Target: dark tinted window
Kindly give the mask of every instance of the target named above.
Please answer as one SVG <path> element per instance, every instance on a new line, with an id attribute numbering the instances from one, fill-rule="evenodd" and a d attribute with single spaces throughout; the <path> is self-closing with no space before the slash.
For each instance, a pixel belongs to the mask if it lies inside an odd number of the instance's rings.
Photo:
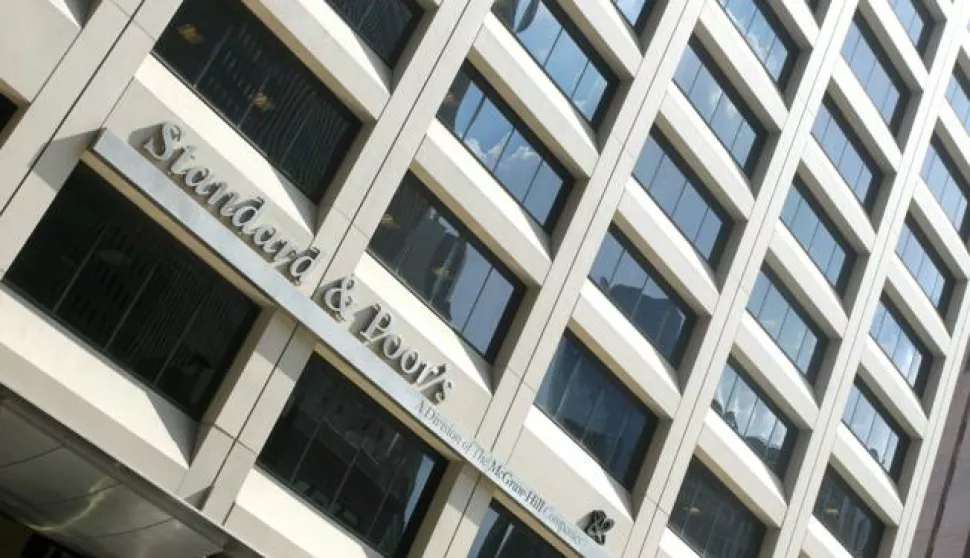
<path id="1" fill-rule="evenodd" d="M 933 304 L 942 314 L 945 310 L 953 285 L 954 279 L 928 241 L 912 220 L 907 219 L 901 232 L 899 241 L 896 248 L 896 252 L 913 277 Z"/>
<path id="2" fill-rule="evenodd" d="M 524 289 L 519 281 L 481 245 L 467 229 L 431 195 L 415 176 L 407 173 L 369 245 L 369 250 L 415 293 L 446 321 L 465 341 L 489 360 L 495 355 Z"/>
<path id="3" fill-rule="evenodd" d="M 696 318 L 689 308 L 631 246 L 629 242 L 614 226 L 610 228 L 601 246 L 589 276 L 593 282 L 673 366 L 678 366 L 684 349 L 690 337 Z"/>
<path id="4" fill-rule="evenodd" d="M 532 531 L 497 502 L 492 501 L 469 551 L 468 558 L 561 558 L 562 555 L 538 535 Z"/>
<path id="5" fill-rule="evenodd" d="M 748 176 L 752 173 L 767 134 L 764 128 L 749 111 L 727 79 L 716 66 L 711 56 L 706 52 L 697 39 L 693 38 L 684 52 L 674 77 L 676 83 L 737 164 Z"/>
<path id="6" fill-rule="evenodd" d="M 811 197 L 801 180 L 797 178 L 788 193 L 780 218 L 833 288 L 840 294 L 844 293 L 855 259 L 855 255 L 834 226 Z"/>
<path id="7" fill-rule="evenodd" d="M 547 229 L 551 228 L 556 214 L 567 193 L 571 180 L 561 167 L 533 136 L 478 72 L 466 63 L 456 77 L 438 112 L 438 119 L 455 134 L 475 157 L 489 170 L 496 179 L 520 204 L 530 216 Z"/>
<path id="8" fill-rule="evenodd" d="M 878 41 L 861 16 L 856 15 L 850 27 L 842 49 L 842 56 L 853 71 L 885 122 L 893 132 L 898 131 L 905 108 L 908 95 L 906 84 L 895 70 Z"/>
<path id="9" fill-rule="evenodd" d="M 956 66 L 947 87 L 946 96 L 952 108 L 965 129 L 970 133 L 970 80 L 960 68 Z"/>
<path id="10" fill-rule="evenodd" d="M 819 330 L 796 304 L 793 297 L 783 286 L 771 272 L 764 268 L 759 274 L 748 302 L 747 309 L 795 366 L 809 381 L 813 380 L 825 350 L 826 343 Z"/>
<path id="11" fill-rule="evenodd" d="M 851 128 L 848 122 L 829 97 L 826 97 L 817 114 L 811 131 L 814 137 L 861 204 L 867 211 L 871 211 L 878 193 L 879 184 L 882 179 L 882 174 L 875 162 L 865 149 L 861 141 Z"/>
<path id="12" fill-rule="evenodd" d="M 633 172 L 634 178 L 650 195 L 697 251 L 712 267 L 716 266 L 730 230 L 730 221 L 727 215 L 708 193 L 697 176 L 658 130 L 654 128 L 643 147 Z"/>
<path id="13" fill-rule="evenodd" d="M 830 466 L 823 479 L 814 510 L 814 515 L 846 549 L 853 556 L 859 558 L 876 558 L 884 527 L 877 517 L 852 491 Z"/>
<path id="14" fill-rule="evenodd" d="M 103 353 L 197 420 L 201 417 L 257 315 L 258 307 L 83 164 L 70 176 L 5 276 L 4 280 Z"/>
<path id="15" fill-rule="evenodd" d="M 968 214 L 967 209 L 970 187 L 938 137 L 934 136 L 927 149 L 921 172 L 921 176 L 935 198 L 938 201 L 951 222 L 960 234 L 965 237 L 968 230 Z"/>
<path id="16" fill-rule="evenodd" d="M 654 0 L 611 0 L 617 9 L 630 25 L 636 29 L 640 29 L 645 21 L 650 9 L 654 3 Z"/>
<path id="17" fill-rule="evenodd" d="M 890 359 L 898 370 L 917 394 L 921 394 L 926 382 L 926 376 L 932 361 L 932 356 L 928 349 L 905 322 L 897 310 L 887 300 L 881 300 L 876 310 L 869 333 Z"/>
<path id="18" fill-rule="evenodd" d="M 795 429 L 754 386 L 735 362 L 729 362 L 723 371 L 711 406 L 770 469 L 780 476 L 784 474 L 796 436 Z"/>
<path id="19" fill-rule="evenodd" d="M 1 131 L 17 112 L 17 107 L 14 103 L 4 96 L 0 94 L 0 129 Z"/>
<path id="20" fill-rule="evenodd" d="M 389 67 L 394 65 L 421 17 L 422 11 L 419 5 L 413 0 L 325 0 L 364 40 Z"/>
<path id="21" fill-rule="evenodd" d="M 858 381 L 853 385 L 841 420 L 853 433 L 879 465 L 893 478 L 898 478 L 908 442 L 907 438 L 902 430 L 865 387 L 860 385 Z"/>
<path id="22" fill-rule="evenodd" d="M 595 125 L 599 120 L 607 106 L 617 80 L 606 65 L 555 2 L 547 0 L 504 0 L 493 5 L 493 11 L 531 55 L 584 118 Z"/>
<path id="23" fill-rule="evenodd" d="M 751 512 L 747 510 L 721 482 L 695 458 L 690 465 L 668 521 L 668 527 L 679 536 L 702 558 L 750 558 L 758 555 L 766 529 Z"/>
<path id="24" fill-rule="evenodd" d="M 284 175 L 311 200 L 319 202 L 360 129 L 360 123 L 264 24 L 236 0 L 185 0 L 155 46 L 155 52 L 165 63 L 245 137 Z"/>
<path id="25" fill-rule="evenodd" d="M 562 339 L 536 397 L 535 403 L 583 447 L 621 484 L 627 488 L 632 488 L 657 422 L 656 417 L 599 361 L 568 332 Z"/>
<path id="26" fill-rule="evenodd" d="M 386 556 L 405 556 L 447 462 L 321 357 L 313 354 L 303 371 L 259 458 L 260 465 L 309 503 L 338 522 Z"/>
<path id="27" fill-rule="evenodd" d="M 790 76 L 797 54 L 797 48 L 794 41 L 768 5 L 764 0 L 718 0 L 748 44 L 774 81 L 783 88 Z"/>
<path id="28" fill-rule="evenodd" d="M 912 43 L 920 53 L 925 53 L 931 34 L 933 21 L 927 9 L 921 0 L 889 0 L 890 5 L 906 32 Z"/>

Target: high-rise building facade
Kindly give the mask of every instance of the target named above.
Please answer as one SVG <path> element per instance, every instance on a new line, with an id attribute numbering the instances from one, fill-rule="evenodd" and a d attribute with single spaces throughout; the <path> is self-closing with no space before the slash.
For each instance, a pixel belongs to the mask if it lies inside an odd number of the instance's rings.
<path id="1" fill-rule="evenodd" d="M 6 0 L 0 32 L 0 545 L 17 556 L 544 557 L 905 557 L 910 551 L 970 331 L 970 211 L 970 2 L 955 0 Z"/>

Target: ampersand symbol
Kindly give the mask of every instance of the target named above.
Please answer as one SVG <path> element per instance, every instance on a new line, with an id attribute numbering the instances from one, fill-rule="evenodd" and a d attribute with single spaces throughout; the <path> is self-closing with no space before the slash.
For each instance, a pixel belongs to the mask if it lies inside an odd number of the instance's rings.
<path id="1" fill-rule="evenodd" d="M 344 320 L 349 319 L 349 314 L 355 302 L 353 294 L 356 285 L 356 281 L 353 275 L 349 275 L 342 279 L 338 286 L 332 288 L 326 291 L 323 296 L 323 301 L 327 308 L 333 312 L 339 319 Z"/>
<path id="2" fill-rule="evenodd" d="M 594 510 L 590 515 L 590 520 L 584 531 L 589 536 L 600 545 L 605 544 L 606 533 L 612 529 L 616 522 L 607 516 L 605 512 L 601 510 Z"/>

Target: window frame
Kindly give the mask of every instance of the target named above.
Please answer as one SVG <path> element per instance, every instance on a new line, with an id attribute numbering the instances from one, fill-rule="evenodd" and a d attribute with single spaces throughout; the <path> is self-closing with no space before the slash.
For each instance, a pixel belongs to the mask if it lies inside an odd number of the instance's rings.
<path id="1" fill-rule="evenodd" d="M 821 150 L 849 190 L 853 197 L 860 205 L 868 217 L 872 220 L 876 203 L 882 192 L 886 176 L 882 168 L 868 149 L 846 115 L 830 95 L 826 94 L 823 100 L 822 105 L 829 114 L 833 122 L 837 126 L 848 143 L 859 153 L 863 162 L 874 174 L 865 200 L 860 200 L 853 185 L 849 184 L 848 179 L 843 175 L 838 163 L 834 161 L 820 139 L 811 134 L 813 140 L 817 143 Z M 816 121 L 819 114 L 816 113 Z"/>
<path id="2" fill-rule="evenodd" d="M 884 537 L 886 527 L 876 513 L 872 511 L 837 471 L 829 463 L 817 493 L 815 503 L 812 509 L 812 515 L 840 545 L 847 553 L 851 553 L 839 536 L 819 515 L 820 497 L 827 484 L 832 483 L 842 492 L 843 497 L 848 499 L 854 511 L 862 510 L 868 519 L 878 527 L 878 535 L 876 539 L 878 543 L 874 547 L 867 544 L 863 551 L 863 558 L 875 558 Z M 865 549 L 871 549 L 875 552 L 865 553 Z"/>
<path id="3" fill-rule="evenodd" d="M 892 61 L 889 54 L 876 35 L 871 26 L 859 10 L 853 16 L 851 25 L 858 29 L 861 40 L 867 45 L 874 55 L 875 62 L 889 78 L 890 83 L 899 89 L 899 98 L 888 123 L 880 114 L 881 119 L 887 126 L 894 138 L 900 134 L 903 121 L 908 107 L 912 100 L 913 94 L 909 86 Z M 868 89 L 868 84 L 862 82 L 849 60 L 845 58 L 844 54 L 840 48 L 840 55 L 865 92 L 867 97 L 876 109 L 878 114 L 880 110 Z M 845 40 L 841 48 L 845 48 Z M 897 17 L 894 11 L 892 17 Z"/>
<path id="4" fill-rule="evenodd" d="M 952 220 L 946 219 L 965 243 L 970 237 L 970 183 L 960 170 L 957 164 L 943 140 L 938 134 L 934 132 L 924 154 L 924 158 L 918 174 L 919 178 L 930 191 L 931 196 L 940 208 L 946 213 L 946 209 L 941 202 L 933 193 L 933 189 L 922 173 L 929 156 L 929 149 L 933 150 L 939 163 L 943 165 L 953 182 L 960 191 L 967 205 L 964 211 L 963 223 L 958 226 Z"/>
<path id="5" fill-rule="evenodd" d="M 646 23 L 658 0 L 645 0 L 641 8 L 636 22 L 630 22 L 617 5 L 617 0 L 608 0 L 622 21 L 638 40 L 640 35 L 645 29 Z"/>
<path id="6" fill-rule="evenodd" d="M 772 76 L 766 64 L 756 52 L 748 37 L 747 31 L 742 30 L 737 22 L 731 14 L 726 5 L 730 0 L 717 0 L 718 4 L 741 36 L 745 43 L 765 70 L 770 79 L 774 84 L 779 94 L 783 95 L 790 84 L 796 66 L 801 55 L 801 50 L 794 38 L 782 21 L 768 3 L 761 0 L 749 0 L 756 11 L 762 15 L 777 38 L 786 47 L 788 54 L 777 79 Z"/>
<path id="7" fill-rule="evenodd" d="M 924 25 L 916 41 L 912 42 L 912 37 L 909 37 L 909 29 L 903 22 L 896 10 L 895 0 L 890 0 L 889 4 L 896 18 L 904 29 L 912 44 L 921 57 L 926 56 L 929 44 L 934 32 L 937 23 L 929 9 L 927 8 L 922 0 L 902 0 L 908 2 L 913 6 L 913 10 Z"/>
<path id="8" fill-rule="evenodd" d="M 891 480 L 899 482 L 902 468 L 909 449 L 910 439 L 908 435 L 886 409 L 882 403 L 858 376 L 852 385 L 867 401 L 874 410 L 877 417 L 883 420 L 886 425 L 898 438 L 898 445 L 890 466 L 888 470 L 873 456 L 869 452 L 866 441 L 862 440 L 859 435 L 845 420 L 845 413 L 847 409 L 843 410 L 842 423 L 862 446 L 866 452 L 887 475 Z"/>
<path id="9" fill-rule="evenodd" d="M 909 274 L 917 284 L 930 303 L 937 311 L 941 318 L 945 318 L 956 284 L 956 277 L 940 255 L 931 241 L 911 215 L 907 215 L 903 225 L 904 229 L 908 229 L 910 233 L 933 265 L 940 273 L 944 281 L 944 285 L 940 295 L 940 302 L 934 302 L 926 291 L 918 278 L 906 263 L 902 255 L 898 253 L 899 245 L 898 239 L 894 252 Z"/>
<path id="10" fill-rule="evenodd" d="M 923 397 L 930 373 L 937 357 L 922 338 L 918 335 L 893 302 L 885 293 L 879 298 L 879 304 L 885 307 L 886 311 L 901 330 L 922 354 L 924 360 L 917 372 L 917 378 L 912 384 L 886 349 L 872 333 L 873 324 L 871 322 L 868 335 L 875 343 L 897 372 L 918 397 Z"/>
<path id="11" fill-rule="evenodd" d="M 385 59 L 374 46 L 372 41 L 360 32 L 357 26 L 350 22 L 342 10 L 334 6 L 329 0 L 325 0 L 328 7 L 336 13 L 340 18 L 367 46 L 388 68 L 393 70 L 397 65 L 419 26 L 426 12 L 416 0 L 394 0 L 411 13 L 412 19 L 404 29 L 398 45 L 389 53 L 389 59 Z M 370 0 L 369 9 L 372 9 L 373 3 L 381 0 Z M 362 0 L 353 0 L 358 2 Z"/>

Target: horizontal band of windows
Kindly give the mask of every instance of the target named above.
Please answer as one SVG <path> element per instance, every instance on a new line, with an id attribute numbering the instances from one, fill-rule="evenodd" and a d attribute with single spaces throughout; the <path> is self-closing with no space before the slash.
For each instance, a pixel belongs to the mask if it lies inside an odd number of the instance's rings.
<path id="1" fill-rule="evenodd" d="M 928 348 L 905 321 L 899 312 L 884 295 L 877 306 L 870 329 L 870 335 L 876 342 L 917 395 L 922 395 L 926 385 L 933 358 Z"/>
<path id="2" fill-rule="evenodd" d="M 963 239 L 970 237 L 970 214 L 967 210 L 970 196 L 970 184 L 960 171 L 958 167 L 938 135 L 935 134 L 927 148 L 920 174 L 922 179 L 944 211 L 952 224 Z"/>
<path id="3" fill-rule="evenodd" d="M 814 516 L 845 548 L 853 556 L 861 558 L 875 558 L 878 552 L 885 526 L 851 489 L 830 465 L 824 476 L 814 508 Z"/>
<path id="4" fill-rule="evenodd" d="M 738 558 L 758 555 L 766 532 L 764 524 L 733 495 L 728 488 L 695 457 L 690 464 L 668 521 L 668 528 L 677 535 L 702 558 Z"/>
<path id="5" fill-rule="evenodd" d="M 888 0 L 893 11 L 914 46 L 919 53 L 925 55 L 932 34 L 934 22 L 932 17 L 922 0 Z"/>
<path id="6" fill-rule="evenodd" d="M 493 500 L 490 504 L 470 548 L 467 558 L 506 558 L 519 557 L 542 558 L 562 558 L 561 554 L 500 504 Z"/>
<path id="7" fill-rule="evenodd" d="M 258 458 L 258 464 L 305 501 L 339 523 L 385 556 L 405 556 L 442 477 L 447 461 L 356 386 L 321 356 L 314 353 L 306 365 Z"/>
<path id="8" fill-rule="evenodd" d="M 361 128 L 361 123 L 254 14 L 236 0 L 185 0 L 154 47 L 155 54 L 179 77 L 257 149 L 276 169 L 313 202 L 320 202 Z"/>
<path id="9" fill-rule="evenodd" d="M 830 96 L 826 96 L 818 111 L 812 129 L 812 135 L 826 154 L 868 215 L 873 211 L 883 177 L 882 173 L 875 161 L 849 123 Z"/>
<path id="10" fill-rule="evenodd" d="M 717 0 L 780 90 L 785 88 L 792 74 L 798 54 L 797 45 L 769 5 L 764 0 Z"/>
<path id="11" fill-rule="evenodd" d="M 469 230 L 442 205 L 410 171 L 405 176 L 369 244 L 368 251 L 448 324 L 472 348 L 492 363 L 526 290 L 521 282 L 471 234 Z"/>
<path id="12" fill-rule="evenodd" d="M 861 381 L 857 379 L 850 392 L 842 418 L 843 422 L 865 448 L 872 457 L 894 480 L 898 480 L 909 441 L 902 429 L 895 422 Z"/>
<path id="13" fill-rule="evenodd" d="M 489 84 L 482 75 L 466 62 L 454 80 L 436 116 L 459 140 L 539 225 L 547 231 L 551 230 L 565 202 L 573 181 L 563 166 L 557 161 Z"/>
<path id="14" fill-rule="evenodd" d="M 492 11 L 514 36 L 569 101 L 578 114 L 595 128 L 601 121 L 617 88 L 619 80 L 558 5 L 547 0 L 504 0 L 493 4 Z"/>
<path id="15" fill-rule="evenodd" d="M 722 71 L 717 67 L 712 56 L 707 52 L 695 35 L 684 50 L 673 80 L 746 176 L 751 177 L 768 136 L 767 131 L 745 104 Z"/>
<path id="16" fill-rule="evenodd" d="M 895 69 L 887 54 L 879 44 L 878 40 L 860 14 L 857 13 L 849 29 L 841 51 L 843 57 L 861 84 L 886 124 L 895 134 L 899 131 L 909 97 L 909 93 L 906 83 Z"/>
<path id="17" fill-rule="evenodd" d="M 590 271 L 589 278 L 674 368 L 678 367 L 694 328 L 697 317 L 688 306 L 632 246 L 630 242 L 615 226 L 611 226 L 605 237 Z"/>
<path id="18" fill-rule="evenodd" d="M 388 66 L 393 67 L 403 52 L 407 43 L 420 21 L 423 11 L 415 0 L 325 0 L 341 17 Z"/>
<path id="19" fill-rule="evenodd" d="M 896 253 L 919 286 L 942 317 L 945 313 L 955 282 L 954 278 L 933 248 L 931 244 L 912 218 L 907 218 L 901 231 L 896 248 Z"/>
<path id="20" fill-rule="evenodd" d="M 92 170 L 82 164 L 71 174 L 4 277 L 4 281 L 124 369 L 158 392 L 195 420 L 200 419 L 258 315 L 259 307 L 172 237 Z"/>
<path id="21" fill-rule="evenodd" d="M 716 268 L 728 239 L 733 224 L 726 212 L 707 191 L 698 177 L 655 125 L 643 147 L 633 170 L 633 177 L 644 189 L 671 220 L 701 257 L 712 269 Z"/>
<path id="22" fill-rule="evenodd" d="M 640 401 L 571 333 L 567 332 L 561 340 L 536 396 L 535 405 L 591 455 L 616 481 L 629 490 L 633 487 L 658 422 L 657 417 Z"/>

